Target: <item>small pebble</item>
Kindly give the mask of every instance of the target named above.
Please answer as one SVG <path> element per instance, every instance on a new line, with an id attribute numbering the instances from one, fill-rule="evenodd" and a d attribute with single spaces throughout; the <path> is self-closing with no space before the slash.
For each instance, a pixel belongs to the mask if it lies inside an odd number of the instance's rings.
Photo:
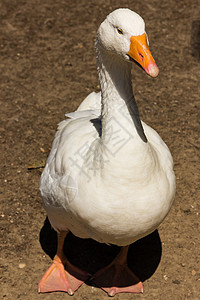
<path id="1" fill-rule="evenodd" d="M 24 263 L 20 263 L 19 266 L 20 269 L 22 269 L 27 265 Z"/>
<path id="2" fill-rule="evenodd" d="M 163 275 L 165 281 L 169 280 L 168 279 L 167 275 Z"/>
<path id="3" fill-rule="evenodd" d="M 185 264 L 183 263 L 180 264 L 182 265 L 180 266 L 185 267 Z"/>
<path id="4" fill-rule="evenodd" d="M 196 271 L 194 270 L 192 270 L 192 276 L 195 276 L 196 275 Z"/>

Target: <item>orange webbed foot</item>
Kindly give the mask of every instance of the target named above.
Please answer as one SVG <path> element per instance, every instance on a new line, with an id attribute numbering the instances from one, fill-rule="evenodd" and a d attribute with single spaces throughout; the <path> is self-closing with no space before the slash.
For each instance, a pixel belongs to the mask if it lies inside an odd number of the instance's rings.
<path id="1" fill-rule="evenodd" d="M 38 292 L 41 293 L 60 291 L 66 292 L 70 295 L 73 295 L 76 290 L 90 277 L 90 274 L 81 270 L 75 266 L 73 265 L 66 259 L 63 261 L 56 255 L 51 266 L 50 267 L 45 273 L 40 282 L 38 286 Z"/>

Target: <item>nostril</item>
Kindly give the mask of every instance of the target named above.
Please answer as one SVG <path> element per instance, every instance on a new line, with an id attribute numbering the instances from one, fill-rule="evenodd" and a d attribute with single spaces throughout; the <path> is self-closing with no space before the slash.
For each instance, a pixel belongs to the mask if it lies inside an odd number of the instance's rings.
<path id="1" fill-rule="evenodd" d="M 144 60 L 144 56 L 140 53 L 139 52 L 139 56 L 142 61 Z"/>

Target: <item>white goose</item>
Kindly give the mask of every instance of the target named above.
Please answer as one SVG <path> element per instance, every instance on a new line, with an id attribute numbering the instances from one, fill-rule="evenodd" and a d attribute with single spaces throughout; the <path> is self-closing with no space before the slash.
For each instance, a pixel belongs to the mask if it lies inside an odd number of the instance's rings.
<path id="1" fill-rule="evenodd" d="M 148 75 L 157 77 L 159 71 L 150 52 L 143 19 L 137 14 L 127 9 L 118 9 L 109 14 L 98 30 L 96 44 L 97 64 L 101 93 L 91 93 L 81 104 L 77 111 L 67 115 L 67 119 L 59 124 L 50 154 L 41 178 L 40 187 L 43 202 L 51 225 L 58 233 L 58 249 L 52 265 L 46 272 L 39 284 L 38 292 L 48 292 L 61 290 L 72 294 L 90 275 L 70 264 L 63 252 L 64 239 L 69 231 L 81 238 L 91 238 L 99 242 L 123 246 L 121 252 L 111 264 L 94 275 L 94 281 L 111 296 L 121 292 L 143 292 L 143 285 L 127 266 L 126 261 L 128 250 L 128 245 L 154 231 L 164 219 L 170 210 L 175 194 L 175 178 L 173 170 L 173 162 L 169 149 L 156 132 L 140 120 L 132 89 L 131 78 L 131 62 L 135 61 L 141 65 Z M 110 287 L 101 286 L 102 278 L 108 278 L 111 277 Z M 125 278 L 129 281 L 126 287 Z"/>

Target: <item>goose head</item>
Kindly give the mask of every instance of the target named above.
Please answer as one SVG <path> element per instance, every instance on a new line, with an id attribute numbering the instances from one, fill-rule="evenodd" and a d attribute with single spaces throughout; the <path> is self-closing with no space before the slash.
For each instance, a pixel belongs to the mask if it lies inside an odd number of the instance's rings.
<path id="1" fill-rule="evenodd" d="M 143 19 L 136 13 L 128 9 L 121 8 L 114 11 L 108 15 L 106 19 L 102 22 L 98 30 L 97 35 L 97 47 L 101 50 L 105 52 L 109 59 L 116 57 L 120 57 L 124 60 L 130 63 L 135 61 L 145 70 L 147 74 L 153 77 L 157 77 L 159 70 L 151 53 L 149 48 L 149 44 L 147 35 L 145 31 L 145 24 Z"/>

